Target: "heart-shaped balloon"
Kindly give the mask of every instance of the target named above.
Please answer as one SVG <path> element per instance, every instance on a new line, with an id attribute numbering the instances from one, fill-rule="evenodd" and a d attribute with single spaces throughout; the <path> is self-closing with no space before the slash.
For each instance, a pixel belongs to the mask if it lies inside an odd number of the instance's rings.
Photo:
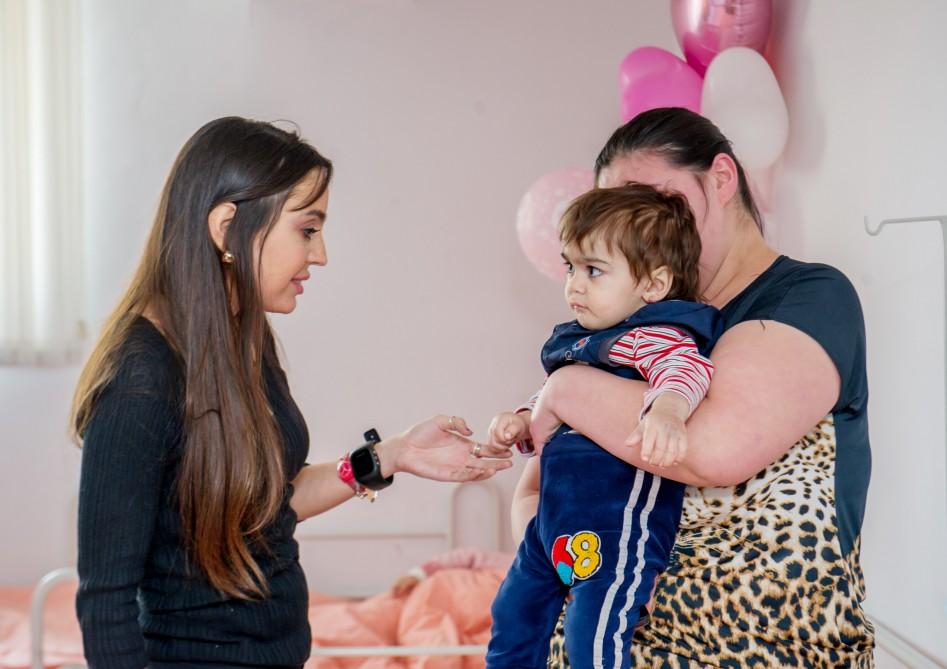
<path id="1" fill-rule="evenodd" d="M 688 64 L 670 52 L 657 47 L 641 47 L 630 52 L 621 63 L 619 70 L 619 86 L 621 98 L 621 117 L 623 124 L 644 111 L 662 107 L 683 107 L 699 113 L 701 99 L 702 79 Z"/>
<path id="2" fill-rule="evenodd" d="M 531 264 L 544 275 L 559 282 L 565 278 L 566 269 L 561 256 L 561 245 L 558 233 L 559 222 L 568 205 L 576 198 L 591 189 L 594 184 L 594 174 L 588 169 L 565 169 L 543 176 L 531 185 L 521 200 L 517 213 L 516 227 L 521 248 Z"/>
<path id="3" fill-rule="evenodd" d="M 770 32 L 772 13 L 772 0 L 671 0 L 672 21 L 677 39 L 688 63 L 699 75 L 704 75 L 710 63 L 717 54 L 731 47 L 742 46 L 763 52 Z"/>

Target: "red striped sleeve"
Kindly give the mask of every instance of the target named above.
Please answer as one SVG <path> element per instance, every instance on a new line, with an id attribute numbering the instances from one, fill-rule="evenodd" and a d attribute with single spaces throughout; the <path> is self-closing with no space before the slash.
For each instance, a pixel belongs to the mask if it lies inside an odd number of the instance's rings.
<path id="1" fill-rule="evenodd" d="M 657 397 L 664 392 L 675 392 L 687 399 L 691 414 L 707 392 L 714 370 L 712 362 L 700 354 L 693 339 L 684 331 L 670 326 L 650 326 L 632 329 L 617 341 L 609 351 L 609 361 L 615 365 L 635 367 L 649 383 L 650 388 L 644 397 L 643 416 Z"/>

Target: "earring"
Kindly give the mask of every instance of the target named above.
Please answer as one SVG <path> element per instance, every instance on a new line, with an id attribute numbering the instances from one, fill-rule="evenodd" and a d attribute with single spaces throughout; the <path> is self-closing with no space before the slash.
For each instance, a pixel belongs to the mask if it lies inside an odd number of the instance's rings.
<path id="1" fill-rule="evenodd" d="M 228 250 L 223 252 L 221 259 L 224 264 L 233 264 L 235 260 L 235 256 Z"/>

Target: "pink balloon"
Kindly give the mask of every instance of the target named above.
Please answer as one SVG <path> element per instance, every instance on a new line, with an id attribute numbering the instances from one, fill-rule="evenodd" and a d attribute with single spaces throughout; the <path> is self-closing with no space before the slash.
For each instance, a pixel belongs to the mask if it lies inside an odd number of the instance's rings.
<path id="1" fill-rule="evenodd" d="M 661 107 L 684 107 L 699 114 L 702 85 L 702 78 L 684 61 L 667 51 L 656 47 L 643 47 L 631 51 L 623 60 L 619 69 L 619 81 L 621 96 L 621 120 L 625 123 L 644 111 Z"/>
<path id="2" fill-rule="evenodd" d="M 557 231 L 559 222 L 568 205 L 580 195 L 590 190 L 594 184 L 593 171 L 582 169 L 565 169 L 543 176 L 531 185 L 521 200 L 518 208 L 516 227 L 521 248 L 529 261 L 539 272 L 551 279 L 559 281 L 564 279 L 566 271 L 561 255 L 561 246 Z"/>
<path id="3" fill-rule="evenodd" d="M 730 47 L 739 46 L 749 47 L 761 53 L 765 47 L 770 32 L 772 12 L 772 0 L 671 0 L 671 13 L 675 34 L 687 61 L 700 75 L 704 74 L 711 60 L 720 52 Z"/>

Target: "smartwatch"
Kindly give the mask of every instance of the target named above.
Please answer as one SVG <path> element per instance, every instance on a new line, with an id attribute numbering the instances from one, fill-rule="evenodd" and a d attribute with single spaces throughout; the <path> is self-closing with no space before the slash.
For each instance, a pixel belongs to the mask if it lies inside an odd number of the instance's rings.
<path id="1" fill-rule="evenodd" d="M 365 444 L 350 452 L 350 462 L 355 480 L 361 485 L 370 490 L 377 491 L 383 490 L 393 483 L 393 475 L 386 478 L 382 476 L 380 461 L 375 449 L 375 444 L 381 441 L 376 429 L 370 429 L 364 433 Z"/>

